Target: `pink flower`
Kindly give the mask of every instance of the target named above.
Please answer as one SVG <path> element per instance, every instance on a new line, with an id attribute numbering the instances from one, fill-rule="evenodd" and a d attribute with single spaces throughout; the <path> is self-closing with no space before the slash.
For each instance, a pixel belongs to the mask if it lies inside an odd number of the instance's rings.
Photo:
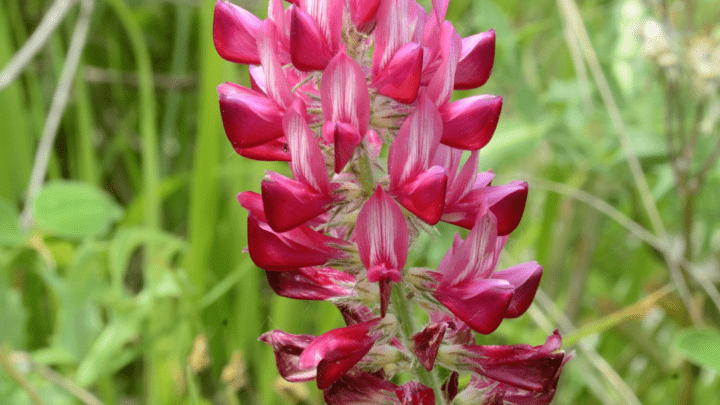
<path id="1" fill-rule="evenodd" d="M 495 31 L 491 29 L 487 32 L 481 33 L 462 39 L 462 49 L 455 76 L 455 83 L 454 88 L 459 90 L 472 89 L 482 86 L 488 79 L 493 68 L 495 49 Z"/>
<path id="2" fill-rule="evenodd" d="M 340 47 L 340 41 L 342 21 L 342 10 L 343 4 L 342 0 L 299 0 L 300 7 L 293 6 L 289 9 L 290 17 L 290 48 L 293 65 L 298 69 L 304 71 L 323 70 Z"/>
<path id="3" fill-rule="evenodd" d="M 444 145 L 466 150 L 478 150 L 487 144 L 493 135 L 497 125 L 502 106 L 502 96 L 479 95 L 466 98 L 451 102 L 442 106 L 440 110 L 444 124 L 443 134 L 441 141 Z"/>
<path id="4" fill-rule="evenodd" d="M 498 258 L 496 220 L 490 212 L 479 218 L 465 241 L 462 241 L 457 235 L 452 248 L 441 262 L 439 268 L 441 275 L 440 282 L 433 295 L 455 315 L 477 332 L 488 334 L 496 329 L 504 318 L 513 295 L 513 286 L 506 280 L 488 278 L 494 269 Z"/>
<path id="5" fill-rule="evenodd" d="M 367 277 L 370 282 L 379 282 L 380 290 L 381 316 L 385 316 L 389 302 L 391 282 L 397 283 L 401 281 L 401 272 L 405 265 L 408 251 L 408 233 L 405 219 L 400 209 L 390 197 L 378 186 L 374 194 L 365 204 L 358 215 L 355 235 L 361 260 L 367 271 Z"/>
<path id="6" fill-rule="evenodd" d="M 435 405 L 435 395 L 432 389 L 415 381 L 411 381 L 395 389 L 396 394 L 402 405 Z"/>
<path id="7" fill-rule="evenodd" d="M 434 225 L 439 221 L 443 213 L 447 180 L 445 169 L 439 166 L 431 166 L 436 151 L 439 145 L 442 129 L 442 121 L 438 110 L 426 95 L 422 94 L 418 100 L 417 107 L 404 122 L 390 148 L 388 160 L 388 170 L 390 177 L 390 191 L 399 203 L 429 224 Z"/>
<path id="8" fill-rule="evenodd" d="M 221 57 L 233 62 L 245 64 L 260 64 L 256 42 L 257 33 L 262 23 L 261 20 L 246 10 L 229 2 L 217 0 L 215 8 L 213 26 L 213 34 L 214 44 Z"/>
<path id="9" fill-rule="evenodd" d="M 271 345 L 275 354 L 276 364 L 281 376 L 288 381 L 293 382 L 302 382 L 311 381 L 316 378 L 316 370 L 312 369 L 301 369 L 299 366 L 299 359 L 302 352 L 316 337 L 309 335 L 294 335 L 278 330 L 274 330 L 265 333 L 258 339 Z"/>
<path id="10" fill-rule="evenodd" d="M 396 386 L 383 378 L 377 376 L 357 369 L 351 369 L 330 387 L 324 391 L 324 399 L 328 405 L 395 405 L 399 404 L 395 394 Z"/>
<path id="11" fill-rule="evenodd" d="M 509 234 L 518 226 L 523 214 L 527 197 L 528 187 L 527 182 L 513 182 L 507 185 L 497 186 L 490 185 L 494 175 L 491 171 L 478 174 L 478 153 L 474 150 L 458 174 L 461 151 L 440 145 L 433 164 L 448 167 L 448 183 L 444 209 L 441 220 L 469 229 L 475 224 L 478 213 L 482 212 L 482 206 L 486 207 L 495 215 L 498 225 L 498 235 L 503 236 Z"/>
<path id="12" fill-rule="evenodd" d="M 379 336 L 377 333 L 371 333 L 371 329 L 379 324 L 379 317 L 373 320 L 329 331 L 310 342 L 300 355 L 298 364 L 301 369 L 317 369 L 317 385 L 319 389 L 324 389 L 329 387 L 340 378 L 351 368 L 368 353 Z"/>
<path id="13" fill-rule="evenodd" d="M 444 322 L 439 323 L 432 323 L 425 327 L 425 329 L 413 336 L 414 348 L 415 353 L 422 365 L 429 371 L 433 369 L 438 350 L 448 328 L 448 323 Z"/>
<path id="14" fill-rule="evenodd" d="M 309 267 L 295 270 L 283 271 L 266 271 L 267 280 L 270 286 L 276 294 L 284 297 L 303 300 L 326 300 L 337 297 L 351 296 L 355 294 L 352 288 L 356 281 L 354 277 L 341 271 L 328 267 Z"/>
<path id="15" fill-rule="evenodd" d="M 553 382 L 564 360 L 565 354 L 557 351 L 561 346 L 561 336 L 556 330 L 547 340 L 544 345 L 532 346 L 523 344 L 508 346 L 479 346 L 469 345 L 462 348 L 465 363 L 465 367 L 469 367 L 476 373 L 511 386 L 530 391 L 542 391 Z"/>
<path id="16" fill-rule="evenodd" d="M 521 316 L 532 303 L 544 269 L 537 262 L 527 262 L 496 272 L 498 260 L 509 234 L 520 224 L 529 187 L 522 181 L 492 186 L 493 171 L 479 172 L 479 151 L 492 139 L 502 107 L 502 97 L 481 94 L 451 102 L 453 89 L 473 89 L 487 82 L 494 62 L 495 34 L 493 30 L 462 39 L 446 17 L 449 0 L 433 0 L 429 14 L 414 0 L 286 0 L 270 0 L 265 21 L 230 3 L 217 1 L 213 29 L 215 47 L 224 59 L 250 65 L 250 89 L 226 82 L 218 87 L 222 121 L 229 141 L 238 154 L 256 160 L 289 161 L 290 177 L 269 170 L 260 186 L 262 193 L 244 192 L 237 199 L 248 212 L 248 253 L 255 264 L 264 270 L 270 286 L 277 295 L 300 300 L 327 300 L 337 306 L 347 326 L 316 336 L 296 335 L 274 330 L 259 338 L 272 346 L 280 375 L 289 381 L 315 381 L 329 404 L 431 405 L 441 392 L 446 402 L 489 404 L 547 404 L 552 400 L 565 356 L 557 332 L 543 346 L 476 346 L 474 332 L 491 334 L 504 319 Z M 452 246 L 435 269 L 407 267 L 409 245 L 441 221 L 471 230 L 465 239 L 456 234 Z M 394 375 L 417 364 L 432 372 L 439 367 L 450 373 L 443 386 L 430 388 L 414 380 L 398 386 L 390 382 Z M 417 330 L 411 320 L 415 304 L 429 312 L 430 323 Z M 459 371 L 473 373 L 470 383 L 459 392 Z M 392 288 L 399 292 L 393 306 L 389 305 Z M 461 167 L 462 154 L 467 150 L 468 159 Z"/>
<path id="17" fill-rule="evenodd" d="M 249 211 L 248 224 L 248 249 L 253 262 L 260 268 L 277 271 L 325 265 L 331 258 L 340 258 L 345 255 L 337 248 L 348 243 L 345 241 L 325 235 L 312 229 L 306 225 L 302 225 L 282 233 L 275 232 L 268 224 L 262 204 L 262 196 L 252 192 L 245 192 L 238 195 L 238 199 L 242 206 Z"/>
<path id="18" fill-rule="evenodd" d="M 262 183 L 263 204 L 269 226 L 276 232 L 283 232 L 299 226 L 325 212 L 329 209 L 331 203 L 338 199 L 332 193 L 324 158 L 322 152 L 306 122 L 305 103 L 297 98 L 285 115 L 283 122 L 283 128 L 288 140 L 288 148 L 292 157 L 290 168 L 296 180 L 289 179 L 277 173 L 268 172 L 266 179 Z"/>
<path id="19" fill-rule="evenodd" d="M 365 81 L 365 76 L 360 67 L 356 62 L 341 51 L 328 64 L 321 81 L 321 94 L 322 110 L 325 121 L 322 128 L 323 136 L 327 142 L 333 142 L 335 146 L 335 172 L 339 173 L 351 158 L 355 149 L 360 143 L 368 130 L 370 109 L 369 98 L 369 91 Z"/>

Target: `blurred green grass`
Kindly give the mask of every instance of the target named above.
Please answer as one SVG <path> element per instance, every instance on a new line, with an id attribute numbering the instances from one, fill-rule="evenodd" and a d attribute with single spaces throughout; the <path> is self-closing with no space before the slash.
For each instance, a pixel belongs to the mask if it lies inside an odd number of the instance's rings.
<path id="1" fill-rule="evenodd" d="M 35 203 L 36 224 L 25 233 L 18 221 L 37 145 L 79 13 L 73 10 L 16 82 L 0 91 L 0 242 L 0 354 L 6 361 L 0 372 L 0 404 L 82 404 L 62 382 L 94 394 L 104 404 L 250 404 L 319 403 L 322 395 L 311 385 L 280 385 L 271 349 L 256 338 L 267 329 L 282 329 L 292 333 L 320 334 L 343 323 L 331 304 L 294 301 L 273 296 L 261 273 L 244 253 L 246 212 L 235 202 L 237 192 L 258 189 L 265 170 L 283 171 L 285 165 L 250 161 L 236 155 L 223 135 L 215 86 L 227 81 L 248 85 L 247 68 L 221 60 L 212 46 L 212 1 L 97 0 L 92 16 L 90 33 L 50 161 L 47 184 Z M 455 94 L 455 98 L 484 92 L 505 97 L 501 122 L 491 143 L 481 151 L 481 170 L 493 168 L 499 184 L 519 179 L 529 180 L 531 190 L 523 222 L 510 238 L 501 266 L 535 259 L 544 265 L 543 296 L 525 317 L 505 322 L 497 332 L 478 341 L 486 344 L 541 343 L 549 331 L 561 325 L 579 353 L 563 374 L 555 404 L 626 403 L 635 396 L 643 404 L 677 403 L 689 386 L 695 403 L 720 404 L 718 370 L 708 365 L 688 369 L 681 352 L 695 349 L 686 339 L 678 350 L 675 338 L 693 325 L 678 294 L 667 294 L 645 306 L 634 304 L 671 281 L 665 259 L 616 220 L 579 200 L 577 191 L 589 193 L 647 229 L 652 227 L 598 86 L 574 50 L 577 44 L 556 1 L 452 0 L 447 16 L 463 37 L 492 28 L 497 32 L 497 53 L 492 77 L 482 89 Z M 578 4 L 631 142 L 649 182 L 655 204 L 674 244 L 682 244 L 682 208 L 666 147 L 665 97 L 656 64 L 642 54 L 642 22 L 654 15 L 652 5 L 630 0 L 588 0 Z M 720 252 L 719 168 L 713 167 L 697 194 L 690 261 L 716 285 Z M 36 27 L 51 1 L 0 0 L 0 67 L 4 67 Z M 717 4 L 709 1 L 680 2 L 684 40 L 690 43 L 693 35 L 720 45 Z M 411 252 L 416 266 L 435 266 L 449 245 L 454 227 L 440 225 L 442 239 L 421 238 Z M 689 282 L 709 333 L 717 332 L 719 315 L 697 282 Z M 709 154 L 719 130 L 714 126 L 697 141 L 701 158 Z M 689 117 L 699 97 L 689 85 L 678 98 Z M 237 2 L 263 18 L 267 1 Z M 720 108 L 717 86 L 702 103 Z M 556 182 L 567 186 L 570 192 L 557 194 Z M 67 224 L 56 220 L 74 215 L 79 219 Z M 7 367 L 24 370 L 14 378 Z M 581 330 L 574 335 L 567 322 Z"/>

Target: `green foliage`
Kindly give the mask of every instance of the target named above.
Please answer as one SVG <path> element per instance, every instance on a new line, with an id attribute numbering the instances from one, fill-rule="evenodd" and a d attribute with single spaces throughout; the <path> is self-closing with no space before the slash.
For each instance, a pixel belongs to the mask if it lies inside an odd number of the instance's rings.
<path id="1" fill-rule="evenodd" d="M 717 331 L 711 330 L 690 329 L 682 332 L 676 339 L 676 348 L 681 354 L 694 363 L 713 370 L 720 373 L 720 335 Z"/>
<path id="2" fill-rule="evenodd" d="M 46 184 L 41 190 L 32 204 L 35 222 L 38 230 L 54 237 L 78 240 L 90 237 L 97 237 L 107 233 L 112 225 L 120 220 L 123 216 L 123 209 L 104 191 L 85 183 L 64 181 L 54 181 Z"/>

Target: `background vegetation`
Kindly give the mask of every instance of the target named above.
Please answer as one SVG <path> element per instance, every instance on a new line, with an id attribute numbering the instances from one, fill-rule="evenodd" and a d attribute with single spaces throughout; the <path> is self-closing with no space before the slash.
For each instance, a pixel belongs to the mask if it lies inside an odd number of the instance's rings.
<path id="1" fill-rule="evenodd" d="M 234 154 L 222 131 L 215 87 L 226 80 L 248 85 L 247 69 L 219 59 L 210 39 L 214 2 L 187 0 L 0 0 L 0 319 L 0 404 L 316 404 L 321 394 L 311 385 L 290 385 L 278 379 L 270 347 L 255 340 L 264 331 L 277 328 L 294 333 L 318 334 L 342 324 L 336 310 L 330 304 L 293 301 L 272 295 L 260 270 L 244 254 L 246 212 L 234 201 L 237 192 L 258 189 L 265 170 L 283 171 L 282 165 L 249 161 Z M 482 151 L 481 169 L 493 168 L 501 183 L 523 178 L 532 185 L 525 216 L 504 252 L 504 264 L 537 259 L 546 271 L 535 303 L 526 316 L 506 322 L 483 342 L 540 344 L 550 331 L 559 326 L 567 349 L 577 355 L 566 367 L 555 402 L 559 404 L 621 404 L 720 403 L 720 295 L 716 289 L 720 281 L 720 142 L 720 12 L 716 0 L 479 0 L 452 0 L 447 16 L 464 37 L 493 27 L 497 33 L 497 54 L 493 76 L 480 92 L 503 95 L 506 104 L 493 142 Z M 453 227 L 439 226 L 444 236 L 437 243 L 425 238 L 410 252 L 415 265 L 434 266 L 449 245 Z M 266 2 L 243 1 L 239 4 L 264 18 Z"/>

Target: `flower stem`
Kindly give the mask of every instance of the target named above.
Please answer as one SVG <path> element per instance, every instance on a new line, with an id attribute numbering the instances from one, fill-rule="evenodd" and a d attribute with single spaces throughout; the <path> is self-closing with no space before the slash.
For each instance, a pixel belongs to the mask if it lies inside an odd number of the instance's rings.
<path id="1" fill-rule="evenodd" d="M 403 345 L 408 348 L 412 347 L 411 339 L 415 331 L 415 326 L 414 319 L 412 315 L 404 284 L 401 282 L 393 286 L 392 295 L 392 303 L 395 309 L 395 315 L 400 326 L 400 332 Z M 413 369 L 415 375 L 421 383 L 433 389 L 434 390 L 437 404 L 447 405 L 439 382 L 436 373 L 428 371 L 418 362 Z"/>

